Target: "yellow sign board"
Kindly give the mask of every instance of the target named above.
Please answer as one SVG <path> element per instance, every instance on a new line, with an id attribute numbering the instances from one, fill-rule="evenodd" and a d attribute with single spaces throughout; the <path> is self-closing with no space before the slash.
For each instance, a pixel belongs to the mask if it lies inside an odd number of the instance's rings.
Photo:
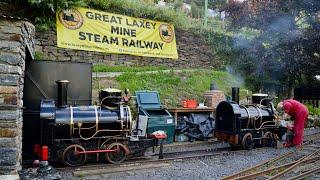
<path id="1" fill-rule="evenodd" d="M 57 41 L 58 47 L 90 51 L 94 51 L 110 53 L 127 54 L 141 56 L 172 58 L 178 58 L 174 28 L 173 25 L 166 23 L 144 19 L 131 17 L 110 13 L 84 8 L 78 8 L 76 9 L 64 10 L 57 13 L 56 23 L 57 33 Z"/>

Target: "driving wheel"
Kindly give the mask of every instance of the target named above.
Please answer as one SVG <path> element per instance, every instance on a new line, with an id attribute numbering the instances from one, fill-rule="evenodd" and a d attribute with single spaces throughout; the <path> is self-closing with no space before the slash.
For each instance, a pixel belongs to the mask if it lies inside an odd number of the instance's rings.
<path id="1" fill-rule="evenodd" d="M 108 152 L 106 153 L 106 157 L 107 161 L 108 161 L 113 164 L 118 164 L 124 161 L 126 157 L 126 151 L 124 145 L 120 143 L 114 143 L 110 144 L 107 148 L 109 150 L 114 150 L 114 152 Z"/>
<path id="2" fill-rule="evenodd" d="M 245 149 L 249 150 L 253 148 L 254 146 L 253 140 L 252 138 L 252 134 L 250 133 L 248 133 L 243 137 L 242 142 L 242 147 Z"/>
<path id="3" fill-rule="evenodd" d="M 76 144 L 75 144 L 67 147 L 64 151 L 62 155 L 62 160 L 64 164 L 70 166 L 74 166 L 72 167 L 83 165 L 86 160 L 86 154 L 80 154 L 77 152 L 82 152 L 86 150 L 81 146 Z"/>
<path id="4" fill-rule="evenodd" d="M 261 145 L 265 147 L 274 147 L 276 143 L 276 142 L 273 135 L 269 130 L 268 132 L 266 132 L 261 140 Z"/>

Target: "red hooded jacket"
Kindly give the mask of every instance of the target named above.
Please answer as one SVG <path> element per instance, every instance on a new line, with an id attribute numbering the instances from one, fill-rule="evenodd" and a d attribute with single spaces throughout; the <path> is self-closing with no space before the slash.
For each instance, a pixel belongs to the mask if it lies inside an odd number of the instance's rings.
<path id="1" fill-rule="evenodd" d="M 307 108 L 301 103 L 295 100 L 291 99 L 287 100 L 284 100 L 283 103 L 284 111 L 295 119 L 296 119 L 298 114 L 303 113 L 307 113 L 307 114 L 309 113 Z"/>

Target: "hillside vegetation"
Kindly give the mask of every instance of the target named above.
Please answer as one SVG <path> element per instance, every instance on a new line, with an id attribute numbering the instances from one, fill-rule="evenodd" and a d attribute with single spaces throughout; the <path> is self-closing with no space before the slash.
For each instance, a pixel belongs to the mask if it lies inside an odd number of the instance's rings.
<path id="1" fill-rule="evenodd" d="M 148 1 L 142 0 L 48 0 L 44 1 L 34 0 L 3 0 L 6 2 L 13 4 L 23 10 L 17 12 L 20 17 L 26 17 L 32 21 L 34 21 L 38 29 L 42 30 L 46 30 L 50 27 L 55 27 L 55 13 L 61 10 L 76 7 L 83 7 L 90 8 L 98 10 L 106 11 L 112 13 L 120 14 L 135 17 L 144 18 L 161 21 L 168 22 L 174 24 L 176 27 L 185 28 L 189 25 L 187 18 L 185 14 L 179 10 L 172 8 L 160 8 L 156 6 L 152 3 L 148 3 Z M 32 13 L 25 13 L 30 12 Z"/>
<path id="2" fill-rule="evenodd" d="M 222 71 L 214 71 L 206 69 L 197 69 L 181 71 L 176 71 L 175 69 L 171 69 L 171 71 L 167 72 L 159 71 L 156 73 L 141 73 L 143 70 L 139 73 L 135 72 L 126 72 L 119 76 L 115 78 L 103 78 L 95 79 L 93 85 L 96 94 L 99 88 L 104 89 L 102 88 L 110 87 L 122 89 L 128 88 L 133 96 L 135 91 L 140 90 L 154 90 L 159 92 L 162 102 L 169 107 L 175 107 L 180 106 L 183 99 L 195 99 L 199 102 L 204 102 L 203 93 L 209 90 L 211 82 L 214 81 L 220 90 L 224 90 L 225 94 L 230 95 L 231 87 L 236 86 L 244 88 L 240 80 L 236 77 L 226 72 Z M 245 97 L 244 92 L 240 96 Z M 94 95 L 95 97 L 98 95 Z"/>
<path id="3" fill-rule="evenodd" d="M 256 0 L 236 1 L 219 0 L 209 1 L 208 7 L 215 11 L 216 17 L 210 17 L 206 26 L 204 22 L 204 0 L 167 0 L 168 4 L 164 7 L 159 7 L 155 4 L 158 0 L 39 0 L 3 0 L 21 10 L 13 11 L 34 22 L 39 30 L 44 30 L 55 26 L 55 13 L 62 9 L 80 6 L 120 14 L 172 23 L 176 29 L 188 30 L 201 36 L 206 40 L 203 44 L 210 45 L 215 60 L 222 64 L 222 69 L 228 65 L 243 76 L 247 87 L 256 92 L 272 92 L 281 97 L 286 96 L 291 98 L 294 87 L 303 86 L 320 86 L 320 81 L 315 78 L 320 72 L 320 54 L 319 42 L 320 36 L 319 27 L 320 0 L 286 1 L 273 0 L 263 1 Z M 183 3 L 190 3 L 190 12 L 183 12 L 182 7 Z"/>
<path id="4" fill-rule="evenodd" d="M 110 66 L 103 64 L 99 64 L 101 63 L 93 65 L 93 72 L 136 72 L 153 71 L 163 70 L 167 70 L 170 69 L 163 66 L 130 66 L 132 67 L 124 66 Z"/>

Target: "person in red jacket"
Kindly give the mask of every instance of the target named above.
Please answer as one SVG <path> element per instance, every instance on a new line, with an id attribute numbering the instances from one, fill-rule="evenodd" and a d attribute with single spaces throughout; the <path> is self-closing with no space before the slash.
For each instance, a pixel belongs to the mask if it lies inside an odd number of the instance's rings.
<path id="1" fill-rule="evenodd" d="M 287 100 L 283 100 L 285 101 L 279 103 L 277 107 L 278 110 L 285 110 L 283 111 L 294 119 L 293 129 L 294 135 L 292 144 L 295 146 L 301 146 L 303 142 L 304 130 L 304 125 L 309 113 L 307 107 L 301 103 L 295 100 L 291 99 Z M 291 146 L 291 144 L 286 144 L 287 147 Z"/>

